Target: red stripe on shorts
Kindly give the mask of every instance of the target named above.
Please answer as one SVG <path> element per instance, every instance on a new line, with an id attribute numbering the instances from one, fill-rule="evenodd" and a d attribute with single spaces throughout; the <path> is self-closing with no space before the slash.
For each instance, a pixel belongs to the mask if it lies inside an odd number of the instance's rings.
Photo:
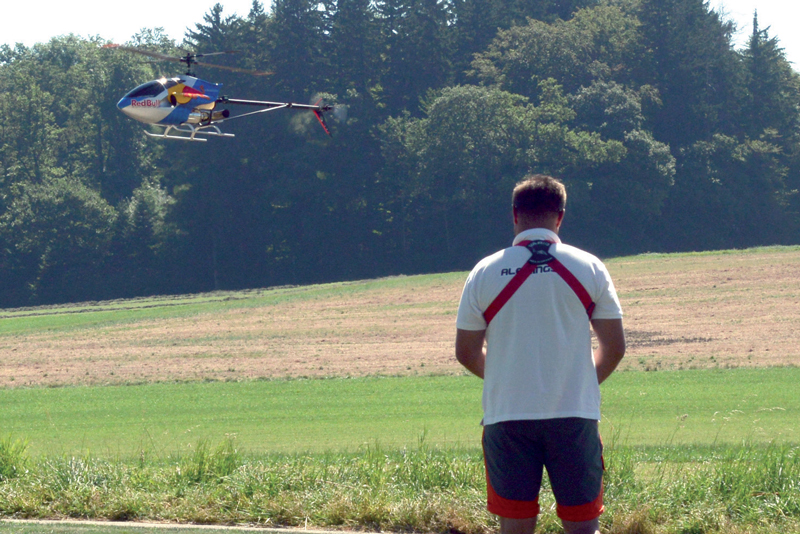
<path id="1" fill-rule="evenodd" d="M 593 501 L 584 505 L 572 506 L 565 506 L 557 504 L 556 509 L 557 516 L 561 519 L 572 522 L 580 522 L 593 520 L 597 518 L 604 512 L 603 495 L 603 489 L 601 485 L 601 490 L 599 496 Z"/>
<path id="2" fill-rule="evenodd" d="M 507 499 L 502 497 L 497 494 L 491 484 L 487 471 L 486 477 L 487 485 L 487 510 L 494 514 L 505 518 L 518 519 L 525 519 L 538 516 L 540 512 L 538 497 L 533 501 L 523 501 Z"/>

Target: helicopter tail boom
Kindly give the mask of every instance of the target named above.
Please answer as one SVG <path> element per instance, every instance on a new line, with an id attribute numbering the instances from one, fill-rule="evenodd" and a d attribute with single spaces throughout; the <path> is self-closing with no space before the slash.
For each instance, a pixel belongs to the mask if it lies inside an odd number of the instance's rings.
<path id="1" fill-rule="evenodd" d="M 323 104 L 320 100 L 315 104 L 304 104 L 249 100 L 237 99 L 232 99 L 224 96 L 217 99 L 216 103 L 254 106 L 263 108 L 260 112 L 286 108 L 312 111 L 326 134 L 331 135 L 330 131 L 324 118 L 324 113 L 333 110 L 334 106 Z M 230 119 L 252 114 L 252 113 L 232 117 Z"/>
<path id="2" fill-rule="evenodd" d="M 264 101 L 250 100 L 234 99 L 226 97 L 219 97 L 216 102 L 223 104 L 248 105 L 268 108 L 277 107 L 281 107 L 304 110 L 310 110 L 318 112 L 327 112 L 333 110 L 333 106 L 318 103 L 316 104 L 309 104 L 287 103 Z"/>

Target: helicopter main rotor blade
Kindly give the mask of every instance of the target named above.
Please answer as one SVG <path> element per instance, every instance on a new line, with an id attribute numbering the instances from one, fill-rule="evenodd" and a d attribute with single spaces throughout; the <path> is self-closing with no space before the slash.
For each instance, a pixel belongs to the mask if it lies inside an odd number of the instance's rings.
<path id="1" fill-rule="evenodd" d="M 136 53 L 147 56 L 162 60 L 168 61 L 181 62 L 181 58 L 179 58 L 160 53 L 138 48 L 125 46 L 116 44 L 107 44 L 102 46 L 103 48 L 116 49 Z"/>
<path id="2" fill-rule="evenodd" d="M 193 54 L 188 52 L 185 56 L 177 57 L 140 48 L 132 47 L 116 44 L 106 44 L 102 48 L 112 48 L 144 55 L 159 60 L 174 62 L 184 63 L 188 66 L 195 65 L 214 68 L 259 76 L 264 76 L 274 74 L 271 72 L 233 67 L 198 61 L 196 58 L 237 53 L 238 52 L 233 50 L 225 51 Z"/>
<path id="3" fill-rule="evenodd" d="M 229 51 L 224 51 L 205 53 L 200 53 L 194 54 L 194 57 L 200 58 L 201 57 L 218 55 L 231 54 L 238 53 L 238 51 L 232 50 L 227 50 Z M 188 51 L 187 54 L 191 54 Z"/>
<path id="4" fill-rule="evenodd" d="M 260 76 L 272 75 L 274 72 L 266 71 L 261 71 L 221 65 L 203 62 L 195 61 L 194 64 L 205 67 L 209 67 L 236 72 L 245 73 L 253 75 Z"/>

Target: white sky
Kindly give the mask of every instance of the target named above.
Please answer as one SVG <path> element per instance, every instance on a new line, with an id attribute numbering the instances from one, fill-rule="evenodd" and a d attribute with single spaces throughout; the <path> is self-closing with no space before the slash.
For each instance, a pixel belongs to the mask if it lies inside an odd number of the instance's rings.
<path id="1" fill-rule="evenodd" d="M 778 37 L 780 45 L 784 50 L 787 58 L 793 65 L 796 70 L 800 71 L 800 34 L 797 30 L 797 23 L 800 16 L 800 3 L 796 0 L 710 0 L 709 4 L 711 8 L 724 14 L 726 19 L 735 21 L 739 29 L 735 41 L 737 48 L 743 48 L 752 32 L 754 11 L 758 12 L 759 29 L 769 29 L 769 37 Z"/>
<path id="2" fill-rule="evenodd" d="M 163 27 L 168 35 L 180 43 L 186 30 L 202 21 L 204 16 L 217 1 L 224 6 L 223 15 L 248 15 L 253 0 L 193 0 L 181 2 L 111 2 L 107 0 L 13 0 L 3 4 L 3 23 L 0 33 L 0 44 L 13 44 L 19 42 L 27 46 L 46 41 L 55 36 L 72 33 L 82 37 L 98 36 L 122 44 L 143 28 Z M 722 9 L 729 19 L 734 20 L 740 29 L 736 43 L 740 48 L 751 34 L 753 11 L 758 8 L 760 28 L 770 27 L 770 35 L 778 37 L 788 59 L 793 62 L 796 70 L 800 70 L 800 33 L 795 29 L 800 16 L 800 3 L 796 0 L 709 0 L 712 9 Z M 267 10 L 270 1 L 261 0 Z"/>
<path id="3" fill-rule="evenodd" d="M 223 16 L 236 14 L 246 18 L 252 5 L 252 0 L 195 0 L 171 2 L 148 2 L 96 0 L 11 0 L 3 3 L 3 23 L 0 32 L 0 45 L 20 42 L 26 46 L 48 41 L 53 37 L 72 33 L 82 37 L 99 36 L 104 39 L 121 44 L 128 40 L 142 29 L 163 27 L 168 35 L 180 43 L 188 27 L 194 29 L 196 23 L 203 23 L 203 17 L 217 2 L 223 5 Z M 260 0 L 268 12 L 269 0 Z"/>

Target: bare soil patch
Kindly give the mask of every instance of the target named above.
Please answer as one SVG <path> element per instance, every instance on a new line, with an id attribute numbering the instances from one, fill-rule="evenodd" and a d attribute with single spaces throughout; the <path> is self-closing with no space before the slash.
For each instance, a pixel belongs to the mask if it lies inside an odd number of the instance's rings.
<path id="1" fill-rule="evenodd" d="M 181 380 L 233 380 L 294 377 L 439 374 L 464 372 L 453 358 L 454 320 L 464 276 L 455 275 L 433 283 L 420 278 L 420 285 L 382 286 L 362 292 L 347 292 L 317 299 L 235 309 L 224 312 L 28 334 L 0 336 L 0 388 L 47 385 L 110 384 Z M 800 324 L 800 249 L 768 249 L 725 254 L 663 256 L 623 258 L 607 262 L 622 300 L 629 349 L 621 368 L 645 370 L 796 365 L 800 360 L 797 331 Z"/>
<path id="2" fill-rule="evenodd" d="M 739 253 L 661 256 L 648 261 L 645 256 L 611 261 L 609 267 L 615 280 L 625 313 L 626 334 L 629 348 L 622 367 L 649 370 L 719 367 L 723 368 L 797 365 L 800 361 L 800 254 L 797 249 L 758 249 Z"/>
<path id="3" fill-rule="evenodd" d="M 267 378 L 448 373 L 458 371 L 451 357 L 456 305 L 460 294 L 460 284 L 426 284 L 419 287 L 381 288 L 364 292 L 270 306 L 243 308 L 220 313 L 154 320 L 75 330 L 0 337 L 0 387 L 45 385 L 132 383 L 179 380 L 233 380 Z"/>

